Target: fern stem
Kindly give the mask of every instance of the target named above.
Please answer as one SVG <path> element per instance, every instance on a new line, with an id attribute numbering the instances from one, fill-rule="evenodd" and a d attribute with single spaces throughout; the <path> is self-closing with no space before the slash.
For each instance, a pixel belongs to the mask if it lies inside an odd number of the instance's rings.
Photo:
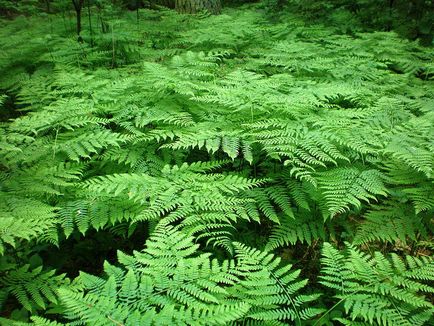
<path id="1" fill-rule="evenodd" d="M 108 319 L 115 324 L 119 326 L 125 326 L 124 324 L 119 322 L 115 320 L 109 316 L 107 316 Z"/>
<path id="2" fill-rule="evenodd" d="M 350 294 L 347 296 L 338 301 L 338 302 L 325 312 L 313 325 L 314 326 L 315 326 L 327 315 L 332 311 L 346 299 L 347 299 L 348 296 L 356 293 L 360 291 L 361 290 L 359 290 L 355 292 Z"/>
<path id="3" fill-rule="evenodd" d="M 53 159 L 55 158 L 57 143 L 59 128 L 58 129 L 57 127 L 56 132 L 53 148 Z"/>
<path id="4" fill-rule="evenodd" d="M 271 270 L 270 273 L 272 276 L 276 281 L 282 288 L 286 295 L 289 301 L 293 307 L 297 317 L 296 320 L 296 325 L 299 326 L 301 325 L 301 318 L 297 308 L 296 308 L 295 304 L 290 295 L 287 291 L 285 287 L 285 284 L 282 283 L 278 277 L 277 278 Z"/>

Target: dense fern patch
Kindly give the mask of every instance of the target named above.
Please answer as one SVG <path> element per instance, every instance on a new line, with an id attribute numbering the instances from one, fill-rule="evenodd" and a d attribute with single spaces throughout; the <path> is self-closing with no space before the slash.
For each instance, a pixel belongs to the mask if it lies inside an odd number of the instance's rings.
<path id="1" fill-rule="evenodd" d="M 0 104 L 4 109 L 13 103 L 13 119 L 0 123 L 0 324 L 9 325 L 223 325 L 429 325 L 434 322 L 432 301 L 434 273 L 433 247 L 434 179 L 434 49 L 403 39 L 393 32 L 343 32 L 337 27 L 310 23 L 287 11 L 271 17 L 261 4 L 223 10 L 222 15 L 182 15 L 166 9 L 141 9 L 134 13 L 119 12 L 110 6 L 89 8 L 98 12 L 82 25 L 81 42 L 77 42 L 69 15 L 36 16 L 0 22 Z M 75 279 L 72 263 L 82 251 L 89 262 Z M 110 233 L 110 250 L 98 250 L 92 238 Z M 97 256 L 117 250 L 117 258 Z"/>

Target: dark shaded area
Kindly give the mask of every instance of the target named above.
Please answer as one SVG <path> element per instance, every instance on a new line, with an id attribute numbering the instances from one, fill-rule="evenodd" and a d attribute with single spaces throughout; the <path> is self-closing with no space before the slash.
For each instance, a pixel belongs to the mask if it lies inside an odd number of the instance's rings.
<path id="1" fill-rule="evenodd" d="M 42 249 L 39 253 L 45 264 L 53 267 L 57 269 L 59 273 L 66 273 L 68 277 L 73 278 L 77 277 L 81 271 L 93 274 L 102 274 L 104 261 L 107 261 L 112 264 L 117 264 L 117 251 L 121 251 L 127 254 L 132 254 L 134 250 L 142 250 L 145 242 L 149 235 L 145 224 L 140 224 L 130 237 L 108 230 L 101 230 L 97 231 L 93 229 L 88 231 L 84 236 L 76 230 L 68 239 L 61 240 L 59 248 L 50 246 Z"/>
<path id="2" fill-rule="evenodd" d="M 0 110 L 0 122 L 5 122 L 11 119 L 15 119 L 21 115 L 22 114 L 18 111 L 19 107 L 16 103 L 16 98 L 15 94 L 11 93 L 3 92 L 5 91 L 0 90 L 0 94 L 2 93 L 6 94 L 6 98 L 3 103 Z"/>
<path id="3" fill-rule="evenodd" d="M 309 0 L 291 0 L 289 3 L 289 8 L 302 14 L 308 21 L 327 22 L 339 27 L 348 26 L 349 30 L 360 27 L 365 31 L 394 31 L 406 38 L 413 40 L 419 39 L 421 44 L 427 46 L 432 45 L 434 32 L 434 0 L 370 0 L 362 1 L 340 0 L 323 1 Z M 271 4 L 279 1 L 274 0 L 270 0 Z"/>

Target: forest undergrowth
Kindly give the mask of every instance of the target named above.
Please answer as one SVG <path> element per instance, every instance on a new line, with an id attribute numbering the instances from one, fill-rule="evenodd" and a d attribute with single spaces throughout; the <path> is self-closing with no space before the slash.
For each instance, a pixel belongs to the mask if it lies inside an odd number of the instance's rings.
<path id="1" fill-rule="evenodd" d="M 221 15 L 183 15 L 167 9 L 127 12 L 108 6 L 83 13 L 81 38 L 77 41 L 73 14 L 44 14 L 0 20 L 0 302 L 0 325 L 357 325 L 433 325 L 434 108 L 434 48 L 422 46 L 390 32 L 363 32 L 358 26 L 313 23 L 289 9 L 271 15 L 261 3 L 234 8 L 224 8 Z"/>

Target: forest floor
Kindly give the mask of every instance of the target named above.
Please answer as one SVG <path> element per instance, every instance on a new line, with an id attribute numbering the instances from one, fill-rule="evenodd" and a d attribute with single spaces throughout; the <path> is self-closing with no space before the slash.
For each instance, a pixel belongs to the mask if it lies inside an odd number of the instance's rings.
<path id="1" fill-rule="evenodd" d="M 432 268 L 434 193 L 434 49 L 402 38 L 393 32 L 364 32 L 349 19 L 339 24 L 315 24 L 292 12 L 270 15 L 260 4 L 224 9 L 222 15 L 181 15 L 169 10 L 128 12 L 90 10 L 90 17 L 83 14 L 81 40 L 77 41 L 73 13 L 24 17 L 0 21 L 0 153 L 0 253 L 6 270 L 0 269 L 0 293 L 15 317 L 27 321 L 29 311 L 44 313 L 56 304 L 57 293 L 69 303 L 68 291 L 79 291 L 85 297 L 85 286 L 94 282 L 89 275 L 81 288 L 64 280 L 85 273 L 99 274 L 103 271 L 127 277 L 103 261 L 115 264 L 118 249 L 128 254 L 147 246 L 146 258 L 117 257 L 130 267 L 156 257 L 178 257 L 176 251 L 188 251 L 185 259 L 195 266 L 210 253 L 221 261 L 235 256 L 240 261 L 239 275 L 255 270 L 246 256 L 261 257 L 261 271 L 291 263 L 309 283 L 290 283 L 299 277 L 298 271 L 282 278 L 303 294 L 297 304 L 307 304 L 316 309 L 297 312 L 297 318 L 333 325 L 335 316 L 344 325 L 388 318 L 388 326 L 405 319 L 402 325 L 422 325 L 432 319 L 432 305 L 422 293 L 433 290 L 424 283 L 432 277 Z M 254 281 L 222 295 L 228 305 L 240 299 L 233 320 L 251 321 L 251 316 L 284 322 L 296 314 L 279 282 L 264 272 L 274 288 L 265 290 L 247 289 Z M 199 300 L 204 306 L 215 300 L 193 287 L 181 295 L 132 307 L 160 307 L 174 301 L 179 309 Z M 340 304 L 340 292 L 353 296 L 345 308 Z M 265 315 L 273 304 L 282 309 L 273 315 Z M 371 299 L 376 310 L 369 310 L 363 305 Z M 385 274 L 390 282 L 390 288 L 382 288 Z M 271 304 L 259 303 L 269 294 Z M 89 324 L 97 324 L 92 318 L 82 317 Z M 272 264 L 269 252 L 279 257 Z M 253 307 L 245 305 L 248 296 Z"/>

